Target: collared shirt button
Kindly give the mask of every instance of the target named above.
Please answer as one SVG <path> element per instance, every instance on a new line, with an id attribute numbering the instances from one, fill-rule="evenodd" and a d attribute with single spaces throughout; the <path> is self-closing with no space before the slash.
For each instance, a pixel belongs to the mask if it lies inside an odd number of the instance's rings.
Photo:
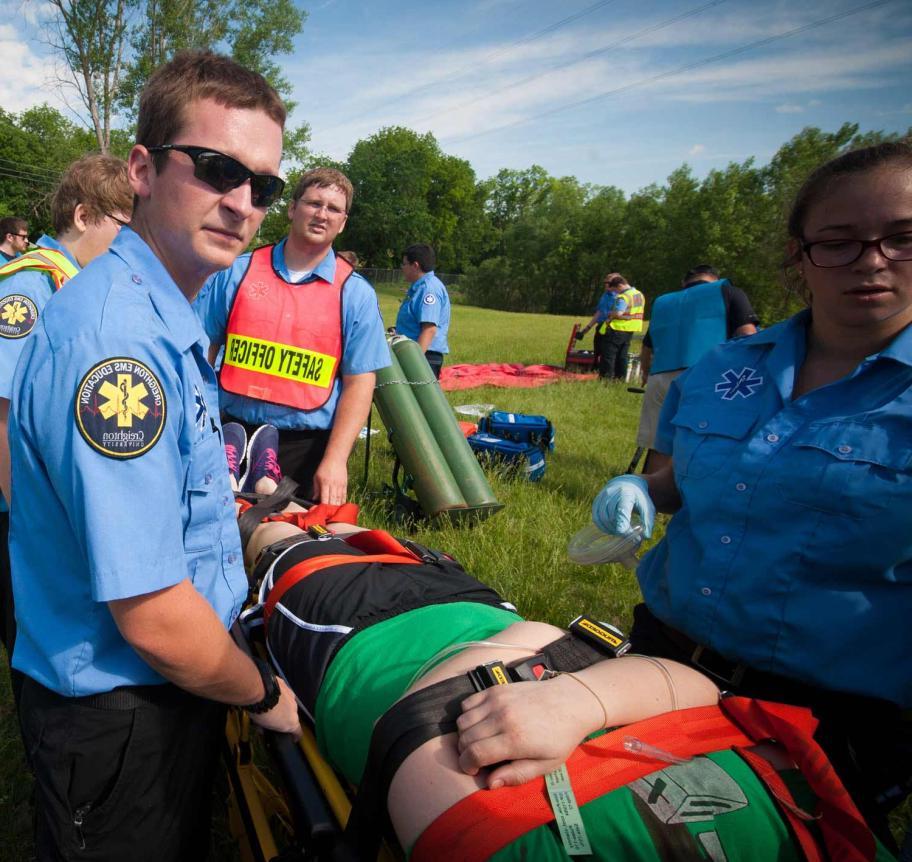
<path id="1" fill-rule="evenodd" d="M 135 284 L 139 285 L 143 283 L 141 276 L 135 273 L 133 274 L 132 275 L 132 280 Z"/>
<path id="2" fill-rule="evenodd" d="M 212 482 L 213 477 L 211 473 L 207 473 L 204 478 L 204 482 L 207 486 L 208 485 Z"/>
<path id="3" fill-rule="evenodd" d="M 732 540 L 730 536 L 726 535 L 723 535 L 720 539 L 721 543 L 726 545 L 731 543 Z"/>
<path id="4" fill-rule="evenodd" d="M 779 434 L 771 433 L 766 436 L 766 440 L 771 443 L 775 443 L 779 441 Z"/>
<path id="5" fill-rule="evenodd" d="M 746 490 L 747 489 L 747 485 L 746 484 L 742 482 L 738 482 L 735 486 L 735 487 L 737 491 L 742 492 Z"/>
<path id="6" fill-rule="evenodd" d="M 234 564 L 237 560 L 237 555 L 233 552 L 232 552 L 228 554 L 227 558 L 227 562 L 230 564 Z"/>
<path id="7" fill-rule="evenodd" d="M 837 451 L 841 454 L 848 454 L 852 452 L 852 447 L 848 445 L 844 444 L 839 446 Z"/>
<path id="8" fill-rule="evenodd" d="M 703 429 L 707 428 L 709 423 L 705 420 L 701 420 L 698 424 L 698 428 Z"/>
<path id="9" fill-rule="evenodd" d="M 703 596 L 709 596 L 712 594 L 712 590 L 708 587 L 703 586 L 700 591 Z"/>
<path id="10" fill-rule="evenodd" d="M 223 495 L 222 500 L 222 502 L 223 506 L 227 506 L 229 503 L 229 496 L 227 495 Z"/>

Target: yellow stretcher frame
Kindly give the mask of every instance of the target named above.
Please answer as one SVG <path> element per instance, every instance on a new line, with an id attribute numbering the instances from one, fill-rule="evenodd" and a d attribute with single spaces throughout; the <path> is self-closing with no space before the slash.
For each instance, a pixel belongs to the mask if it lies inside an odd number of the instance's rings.
<path id="1" fill-rule="evenodd" d="M 289 735 L 263 732 L 266 749 L 283 785 L 279 790 L 254 761 L 253 726 L 247 713 L 239 708 L 230 708 L 227 716 L 223 753 L 229 788 L 227 802 L 229 828 L 243 862 L 291 862 L 329 858 L 333 846 L 339 842 L 351 810 L 351 797 L 335 772 L 319 752 L 313 730 L 306 725 L 296 745 Z M 402 851 L 383 842 L 378 855 L 378 862 L 401 862 L 404 858 Z M 232 629 L 233 638 L 244 651 L 250 653 L 253 647 L 238 622 Z"/>

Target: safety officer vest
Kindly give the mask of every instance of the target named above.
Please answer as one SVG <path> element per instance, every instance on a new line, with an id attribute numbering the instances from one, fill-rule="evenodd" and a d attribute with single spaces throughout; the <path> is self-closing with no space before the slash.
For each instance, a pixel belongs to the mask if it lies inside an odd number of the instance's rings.
<path id="1" fill-rule="evenodd" d="M 608 320 L 608 326 L 615 331 L 636 332 L 642 332 L 645 304 L 645 296 L 634 287 L 629 287 L 620 294 L 627 302 L 627 308 L 624 318 Z"/>
<path id="2" fill-rule="evenodd" d="M 728 280 L 699 284 L 658 297 L 653 304 L 650 321 L 650 336 L 652 341 L 653 355 L 650 371 L 656 373 L 689 368 L 713 347 L 724 342 L 728 338 L 725 305 L 722 288 Z"/>
<path id="3" fill-rule="evenodd" d="M 79 270 L 61 251 L 45 248 L 39 248 L 13 259 L 0 267 L 0 280 L 24 270 L 35 270 L 47 272 L 53 281 L 55 291 L 60 289 L 64 282 L 76 275 Z"/>
<path id="4" fill-rule="evenodd" d="M 324 405 L 330 398 L 342 355 L 342 291 L 354 268 L 337 256 L 333 283 L 320 279 L 292 286 L 279 276 L 272 264 L 273 245 L 254 250 L 248 268 L 239 286 L 230 312 L 220 382 L 224 390 L 255 399 L 285 405 L 300 410 L 314 410 Z"/>

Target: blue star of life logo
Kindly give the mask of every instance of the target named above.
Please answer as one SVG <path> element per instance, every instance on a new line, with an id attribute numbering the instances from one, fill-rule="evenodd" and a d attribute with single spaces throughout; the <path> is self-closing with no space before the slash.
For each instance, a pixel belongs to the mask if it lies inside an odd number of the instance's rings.
<path id="1" fill-rule="evenodd" d="M 195 423 L 200 432 L 204 432 L 208 411 L 205 401 L 198 387 L 194 386 L 195 393 L 194 397 L 196 408 Z"/>
<path id="2" fill-rule="evenodd" d="M 747 398 L 755 394 L 756 390 L 762 385 L 764 378 L 752 368 L 744 367 L 738 372 L 733 369 L 726 370 L 722 376 L 722 381 L 715 385 L 715 391 L 722 394 L 722 400 L 732 400 L 738 396 Z"/>

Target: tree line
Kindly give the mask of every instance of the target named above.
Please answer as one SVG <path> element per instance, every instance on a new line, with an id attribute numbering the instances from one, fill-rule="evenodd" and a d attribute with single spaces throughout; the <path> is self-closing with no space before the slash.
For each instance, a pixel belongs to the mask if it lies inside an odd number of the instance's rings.
<path id="1" fill-rule="evenodd" d="M 310 154 L 300 136 L 292 147 L 297 164 L 288 174 L 286 198 L 269 211 L 256 242 L 276 242 L 287 232 L 286 208 L 297 177 L 305 168 L 326 163 L 345 171 L 356 189 L 350 220 L 338 243 L 357 252 L 367 267 L 397 267 L 403 248 L 415 241 L 430 242 L 438 251 L 438 270 L 465 274 L 459 287 L 465 302 L 497 309 L 580 314 L 591 310 L 601 291 L 601 278 L 606 271 L 619 270 L 651 299 L 678 286 L 682 274 L 696 263 L 711 263 L 747 292 L 764 321 L 780 319 L 798 302 L 786 295 L 780 277 L 786 244 L 785 218 L 796 189 L 813 168 L 847 149 L 901 136 L 882 132 L 859 133 L 858 125 L 847 122 L 834 132 L 808 127 L 781 146 L 769 163 L 733 162 L 698 179 L 685 163 L 661 183 L 654 183 L 628 196 L 615 187 L 580 183 L 575 177 L 553 177 L 538 165 L 521 170 L 503 169 L 493 178 L 478 180 L 469 162 L 443 152 L 433 136 L 398 127 L 386 128 L 356 143 L 344 163 Z M 0 215 L 23 214 L 31 218 L 33 235 L 49 226 L 45 199 L 58 175 L 71 160 L 98 147 L 94 132 L 66 119 L 54 109 L 43 105 L 17 115 L 0 110 Z M 130 131 L 112 129 L 108 149 L 123 156 L 130 150 Z"/>

